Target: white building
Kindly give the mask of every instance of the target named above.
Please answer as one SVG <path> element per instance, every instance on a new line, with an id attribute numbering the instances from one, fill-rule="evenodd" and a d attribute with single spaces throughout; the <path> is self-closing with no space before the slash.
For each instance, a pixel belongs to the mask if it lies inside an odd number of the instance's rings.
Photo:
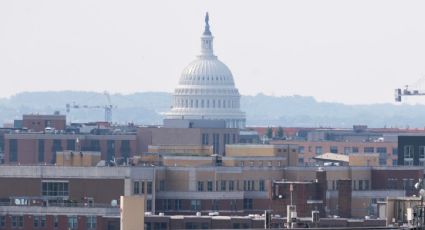
<path id="1" fill-rule="evenodd" d="M 214 55 L 213 50 L 213 38 L 209 26 L 209 18 L 207 13 L 205 19 L 205 29 L 201 38 L 201 54 L 183 70 L 177 87 L 174 92 L 172 109 L 165 114 L 167 119 L 201 119 L 226 120 L 226 127 L 233 128 L 244 128 L 246 120 L 245 113 L 240 110 L 240 95 L 238 90 L 235 86 L 232 74 L 229 68 Z"/>

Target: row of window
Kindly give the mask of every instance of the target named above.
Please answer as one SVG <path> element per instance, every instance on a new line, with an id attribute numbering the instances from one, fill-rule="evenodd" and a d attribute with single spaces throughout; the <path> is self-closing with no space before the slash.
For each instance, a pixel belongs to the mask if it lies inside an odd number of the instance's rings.
<path id="1" fill-rule="evenodd" d="M 387 152 L 387 148 L 385 147 L 363 147 L 363 152 L 366 153 L 379 153 L 386 154 Z M 345 147 L 344 146 L 343 151 L 344 154 L 359 153 L 359 147 Z M 321 154 L 325 151 L 323 151 L 323 146 L 315 146 L 314 150 L 315 154 Z M 329 152 L 334 153 L 341 153 L 339 150 L 338 146 L 330 146 L 329 151 Z M 305 152 L 305 147 L 303 146 L 299 146 L 298 150 L 300 154 L 306 153 Z M 397 156 L 398 152 L 397 148 L 392 148 L 392 154 Z M 308 152 L 312 152 L 312 146 L 308 146 Z"/>
<path id="2" fill-rule="evenodd" d="M 176 99 L 175 103 L 175 107 L 180 108 L 239 108 L 239 105 L 237 100 L 219 100 L 221 99 L 213 100 L 195 99 L 196 100 L 190 99 Z"/>
<path id="3" fill-rule="evenodd" d="M 20 215 L 13 215 L 8 217 L 10 217 L 10 224 L 12 229 L 20 229 L 24 228 L 24 216 Z M 33 227 L 36 228 L 45 228 L 46 226 L 46 216 L 42 215 L 36 215 L 38 216 L 33 216 Z M 96 229 L 97 221 L 97 220 L 96 216 L 87 216 L 86 219 L 86 229 Z M 68 220 L 67 221 L 68 225 L 68 229 L 77 229 L 78 227 L 78 220 L 77 216 L 68 216 Z M 6 227 L 6 216 L 2 215 L 0 217 L 0 229 L 5 229 Z M 53 225 L 54 229 L 59 228 L 59 220 L 58 216 L 53 216 Z"/>
<path id="4" fill-rule="evenodd" d="M 18 162 L 18 143 L 16 139 L 10 139 L 9 142 L 10 149 L 9 154 L 9 162 Z M 37 158 L 38 162 L 45 162 L 46 149 L 45 140 L 40 139 L 37 143 Z M 51 150 L 52 154 L 52 158 L 50 163 L 56 163 L 56 157 L 55 152 L 63 150 L 62 141 L 57 139 L 54 139 L 52 145 Z M 101 151 L 100 144 L 100 140 L 91 140 L 88 145 L 81 146 L 81 151 Z M 131 151 L 130 142 L 129 140 L 121 140 L 121 146 L 120 150 L 122 154 L 122 157 L 126 158 L 130 156 Z M 115 140 L 107 140 L 107 156 L 108 160 L 112 160 L 115 154 Z M 66 140 L 66 150 L 76 151 L 76 140 L 72 139 L 68 139 L 70 140 Z"/>
<path id="5" fill-rule="evenodd" d="M 143 194 L 147 193 L 148 194 L 152 194 L 152 181 L 134 181 L 133 184 L 133 194 Z M 161 181 L 160 185 L 165 182 Z M 146 185 L 146 191 L 145 188 L 145 183 Z M 161 191 L 164 190 L 163 188 Z"/>
<path id="6" fill-rule="evenodd" d="M 237 141 L 237 136 L 234 132 L 233 134 L 225 133 L 227 134 L 223 134 L 223 143 L 226 144 L 236 143 Z M 210 141 L 210 134 L 206 133 L 203 133 L 201 139 L 202 145 L 209 145 Z M 218 145 L 219 143 L 219 134 L 215 133 L 213 133 L 212 136 L 212 144 L 214 145 Z"/>
<path id="7" fill-rule="evenodd" d="M 368 180 L 352 180 L 352 190 L 370 190 L 370 181 Z M 336 180 L 331 180 L 333 181 L 327 182 L 330 183 L 330 187 L 328 183 L 328 189 L 331 190 L 336 190 L 338 189 L 338 185 Z"/>
<path id="8" fill-rule="evenodd" d="M 266 167 L 271 167 L 273 166 L 273 162 L 271 161 L 267 161 L 267 165 L 265 165 L 265 162 L 258 160 L 260 161 L 250 161 L 248 162 L 244 161 L 240 161 L 239 164 L 240 167 L 246 167 L 244 166 L 255 167 L 253 166 L 259 167 L 268 166 Z M 282 165 L 281 161 L 274 161 L 274 166 L 279 167 L 283 166 Z"/>
<path id="9" fill-rule="evenodd" d="M 198 181 L 197 184 L 197 191 L 201 192 L 204 191 L 212 192 L 213 191 L 231 191 L 240 190 L 240 181 L 238 180 L 235 181 L 231 180 L 223 180 L 219 181 L 215 181 L 215 189 L 213 186 L 213 181 Z M 243 180 L 243 191 L 256 191 L 257 187 L 259 191 L 265 191 L 265 182 L 264 180 L 260 180 L 259 179 L 258 184 L 253 180 Z"/>
<path id="10" fill-rule="evenodd" d="M 414 157 L 414 146 L 412 145 L 405 145 L 403 148 L 403 152 L 404 158 L 411 159 L 415 158 Z M 421 159 L 425 160 L 425 146 L 419 146 L 418 149 L 419 155 L 419 159 Z"/>

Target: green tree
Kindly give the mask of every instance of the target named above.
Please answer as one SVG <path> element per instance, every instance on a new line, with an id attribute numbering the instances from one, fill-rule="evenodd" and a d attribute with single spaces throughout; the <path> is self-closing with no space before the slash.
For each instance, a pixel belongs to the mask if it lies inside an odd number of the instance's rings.
<path id="1" fill-rule="evenodd" d="M 284 136 L 284 132 L 283 128 L 279 126 L 277 130 L 276 136 L 279 138 L 283 138 Z"/>
<path id="2" fill-rule="evenodd" d="M 273 129 L 270 127 L 268 127 L 266 131 L 266 134 L 267 138 L 271 139 L 273 136 Z"/>

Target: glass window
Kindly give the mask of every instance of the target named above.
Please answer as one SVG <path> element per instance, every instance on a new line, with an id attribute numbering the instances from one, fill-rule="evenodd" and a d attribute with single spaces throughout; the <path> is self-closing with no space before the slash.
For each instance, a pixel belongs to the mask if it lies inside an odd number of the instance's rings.
<path id="1" fill-rule="evenodd" d="M 175 210 L 181 210 L 182 202 L 182 200 L 176 199 L 178 200 L 174 200 Z"/>
<path id="2" fill-rule="evenodd" d="M 315 154 L 322 154 L 323 153 L 322 146 L 316 146 L 315 149 Z"/>
<path id="3" fill-rule="evenodd" d="M 404 158 L 413 158 L 413 146 L 411 145 L 408 145 L 404 146 L 403 150 L 404 156 Z"/>
<path id="4" fill-rule="evenodd" d="M 64 181 L 59 182 L 51 181 L 43 181 L 42 184 L 42 195 L 45 196 L 68 196 L 69 193 L 68 188 L 68 182 L 62 182 Z"/>
<path id="5" fill-rule="evenodd" d="M 68 216 L 68 228 L 71 229 L 77 229 L 78 225 L 78 221 L 77 216 Z"/>
<path id="6" fill-rule="evenodd" d="M 160 180 L 159 186 L 159 190 L 161 191 L 165 191 L 165 181 L 164 180 Z"/>
<path id="7" fill-rule="evenodd" d="M 305 150 L 304 146 L 299 146 L 298 149 L 298 151 L 300 154 L 304 154 Z"/>
<path id="8" fill-rule="evenodd" d="M 138 186 L 140 186 L 138 181 L 135 181 L 133 184 L 133 194 L 139 194 L 140 192 L 140 187 Z"/>
<path id="9" fill-rule="evenodd" d="M 359 148 L 357 147 L 353 147 L 351 149 L 353 154 L 354 153 L 358 153 L 359 152 Z"/>
<path id="10" fill-rule="evenodd" d="M 0 217 L 0 228 L 4 228 L 5 226 L 6 221 L 6 217 L 2 215 Z"/>
<path id="11" fill-rule="evenodd" d="M 374 153 L 374 147 L 364 147 L 364 153 Z"/>
<path id="12" fill-rule="evenodd" d="M 425 157 L 425 146 L 419 146 L 419 157 L 420 159 L 424 159 Z"/>
<path id="13" fill-rule="evenodd" d="M 336 146 L 331 146 L 330 148 L 330 152 L 333 153 L 338 153 L 338 147 Z"/>
<path id="14" fill-rule="evenodd" d="M 194 211 L 200 210 L 201 206 L 201 201 L 199 200 L 191 200 L 191 210 L 195 210 Z"/>
<path id="15" fill-rule="evenodd" d="M 235 181 L 231 180 L 229 182 L 229 191 L 234 191 L 234 182 Z"/>
<path id="16" fill-rule="evenodd" d="M 243 201 L 243 205 L 244 209 L 252 209 L 253 207 L 253 200 L 251 199 L 244 199 Z"/>
<path id="17" fill-rule="evenodd" d="M 58 228 L 59 226 L 59 220 L 58 216 L 54 216 L 53 219 L 53 224 L 54 228 Z"/>
<path id="18" fill-rule="evenodd" d="M 265 181 L 264 180 L 260 180 L 259 183 L 259 191 L 265 191 Z"/>
<path id="19" fill-rule="evenodd" d="M 221 186 L 219 187 L 221 187 L 221 191 L 226 191 L 226 180 L 222 180 L 221 182 Z"/>
<path id="20" fill-rule="evenodd" d="M 204 189 L 204 182 L 202 181 L 198 181 L 197 186 L 197 191 L 203 191 Z"/>
<path id="21" fill-rule="evenodd" d="M 208 181 L 207 184 L 207 191 L 211 192 L 212 190 L 213 192 L 213 182 L 212 181 Z"/>
<path id="22" fill-rule="evenodd" d="M 152 194 L 152 181 L 148 181 L 147 184 L 147 194 Z"/>
<path id="23" fill-rule="evenodd" d="M 385 147 L 377 147 L 376 151 L 377 149 L 377 153 L 387 153 L 387 148 Z"/>
<path id="24" fill-rule="evenodd" d="M 96 216 L 88 216 L 87 218 L 86 225 L 86 229 L 96 229 L 97 221 Z"/>
<path id="25" fill-rule="evenodd" d="M 392 151 L 393 156 L 394 155 L 398 155 L 398 148 L 393 148 Z"/>
<path id="26" fill-rule="evenodd" d="M 349 155 L 352 151 L 351 147 L 344 147 L 344 154 L 348 155 L 348 153 Z"/>

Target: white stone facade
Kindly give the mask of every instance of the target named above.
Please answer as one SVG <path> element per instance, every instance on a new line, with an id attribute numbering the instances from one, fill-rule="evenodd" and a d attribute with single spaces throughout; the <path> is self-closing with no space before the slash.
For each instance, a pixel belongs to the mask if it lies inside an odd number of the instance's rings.
<path id="1" fill-rule="evenodd" d="M 231 128 L 244 128 L 246 120 L 245 113 L 240 110 L 240 94 L 235 86 L 232 74 L 229 68 L 223 63 L 217 59 L 213 52 L 213 37 L 209 29 L 208 18 L 208 13 L 206 19 L 205 30 L 201 38 L 201 54 L 183 70 L 178 85 L 175 90 L 173 96 L 173 103 L 171 111 L 166 113 L 166 118 L 171 119 L 218 119 L 226 121 L 226 127 Z"/>

